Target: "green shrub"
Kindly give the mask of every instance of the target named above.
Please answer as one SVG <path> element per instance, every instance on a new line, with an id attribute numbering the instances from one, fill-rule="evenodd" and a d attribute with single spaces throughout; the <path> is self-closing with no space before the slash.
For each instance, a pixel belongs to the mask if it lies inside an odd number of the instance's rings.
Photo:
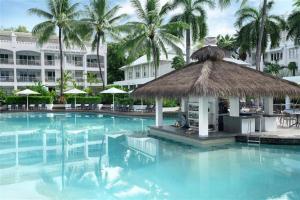
<path id="1" fill-rule="evenodd" d="M 175 107 L 179 105 L 179 104 L 178 100 L 174 99 L 164 99 L 163 102 L 163 106 L 166 107 Z"/>
<path id="2" fill-rule="evenodd" d="M 51 104 L 53 100 L 51 96 L 29 96 L 28 99 L 29 104 Z M 6 98 L 6 104 L 26 104 L 26 96 L 9 96 L 7 97 Z"/>
<path id="3" fill-rule="evenodd" d="M 101 97 L 97 96 L 91 96 L 83 97 L 77 96 L 76 99 L 76 103 L 79 104 L 98 104 L 102 102 L 101 99 Z M 67 103 L 72 104 L 70 103 L 75 103 L 75 97 L 73 96 L 71 96 L 66 98 Z"/>

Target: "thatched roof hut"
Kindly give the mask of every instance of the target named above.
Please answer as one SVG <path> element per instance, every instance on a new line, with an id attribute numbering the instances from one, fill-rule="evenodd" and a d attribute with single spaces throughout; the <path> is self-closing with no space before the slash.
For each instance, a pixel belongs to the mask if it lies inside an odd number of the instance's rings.
<path id="1" fill-rule="evenodd" d="M 136 97 L 164 97 L 168 98 L 175 97 L 198 96 L 211 96 L 224 97 L 235 96 L 239 97 L 250 96 L 263 96 L 284 97 L 285 95 L 292 96 L 300 96 L 300 87 L 296 84 L 253 69 L 223 60 L 224 56 L 224 52 L 219 48 L 215 46 L 207 46 L 195 52 L 191 57 L 198 60 L 198 62 L 191 63 L 182 69 L 171 72 L 137 88 L 132 94 Z"/>

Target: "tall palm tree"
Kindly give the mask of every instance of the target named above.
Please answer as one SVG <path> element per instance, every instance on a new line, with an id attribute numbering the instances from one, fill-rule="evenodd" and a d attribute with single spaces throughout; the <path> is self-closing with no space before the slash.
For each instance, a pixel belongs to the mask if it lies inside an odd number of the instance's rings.
<path id="1" fill-rule="evenodd" d="M 237 35 L 237 41 L 242 48 L 246 51 L 250 52 L 252 49 L 256 48 L 261 45 L 261 52 L 256 49 L 256 55 L 264 53 L 267 47 L 269 39 L 271 43 L 271 47 L 275 47 L 279 45 L 280 37 L 280 33 L 285 27 L 285 23 L 284 19 L 279 16 L 275 15 L 270 15 L 269 13 L 273 6 L 274 2 L 272 1 L 266 5 L 266 11 L 262 8 L 257 9 L 252 7 L 244 7 L 236 13 L 238 18 L 235 24 L 240 29 Z M 260 27 L 264 12 L 267 14 L 264 21 L 263 32 L 263 37 L 260 43 Z M 260 59 L 256 59 L 256 64 L 260 63 Z M 256 65 L 258 71 L 260 69 L 260 65 Z"/>
<path id="2" fill-rule="evenodd" d="M 180 39 L 174 32 L 175 29 L 186 28 L 186 24 L 182 22 L 174 22 L 164 23 L 164 21 L 168 12 L 172 7 L 169 3 L 164 4 L 161 8 L 159 5 L 159 0 L 146 0 L 144 8 L 139 0 L 131 0 L 131 2 L 136 11 L 139 21 L 127 23 L 126 29 L 131 33 L 128 38 L 126 42 L 125 46 L 130 48 L 131 54 L 135 55 L 138 53 L 142 52 L 146 55 L 148 60 L 152 59 L 154 67 L 155 74 L 155 78 L 157 78 L 157 70 L 159 66 L 160 54 L 163 53 L 168 58 L 168 53 L 167 46 L 172 48 L 177 54 L 182 54 L 182 52 L 178 45 L 181 41 Z"/>
<path id="3" fill-rule="evenodd" d="M 188 24 L 189 28 L 185 30 L 182 29 L 182 31 L 185 31 L 186 47 L 186 63 L 190 63 L 191 45 L 191 34 L 193 42 L 195 42 L 204 38 L 207 34 L 206 13 L 205 8 L 203 7 L 208 6 L 212 8 L 216 5 L 215 4 L 214 0 L 174 0 L 173 5 L 171 5 L 175 8 L 179 7 L 184 9 L 183 10 L 182 12 L 172 17 L 171 21 L 182 21 Z"/>
<path id="4" fill-rule="evenodd" d="M 92 38 L 93 42 L 92 43 L 92 50 L 97 49 L 97 56 L 98 64 L 100 75 L 101 80 L 103 84 L 103 90 L 105 86 L 105 82 L 102 74 L 100 62 L 99 47 L 102 43 L 106 41 L 107 37 L 118 37 L 120 25 L 117 24 L 127 15 L 123 14 L 117 15 L 120 8 L 119 6 L 115 6 L 110 9 L 108 5 L 108 0 L 91 0 L 90 5 L 86 7 L 86 18 L 82 19 L 87 27 L 85 29 L 89 34 Z"/>
<path id="5" fill-rule="evenodd" d="M 295 8 L 291 14 L 289 16 L 287 20 L 288 30 L 287 40 L 288 39 L 294 39 L 295 46 L 296 45 L 300 45 L 300 0 L 295 0 L 294 6 Z"/>
<path id="6" fill-rule="evenodd" d="M 63 43 L 67 47 L 73 44 L 83 46 L 82 40 L 79 34 L 75 30 L 76 26 L 78 23 L 77 19 L 80 14 L 78 10 L 79 3 L 71 4 L 70 0 L 47 0 L 47 10 L 43 10 L 38 8 L 32 8 L 28 10 L 30 14 L 33 14 L 46 19 L 45 21 L 38 24 L 34 27 L 32 31 L 33 35 L 37 36 L 39 44 L 42 44 L 48 41 L 52 35 L 54 35 L 57 30 L 58 32 L 59 45 L 60 71 L 61 80 L 60 83 L 60 100 L 62 101 L 64 100 L 63 95 L 64 78 L 63 73 Z"/>

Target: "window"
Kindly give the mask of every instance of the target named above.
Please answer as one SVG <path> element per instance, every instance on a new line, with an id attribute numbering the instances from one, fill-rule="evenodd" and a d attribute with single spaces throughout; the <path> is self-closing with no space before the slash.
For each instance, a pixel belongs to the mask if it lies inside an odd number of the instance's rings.
<path id="1" fill-rule="evenodd" d="M 134 69 L 130 68 L 128 70 L 128 79 L 132 79 L 133 77 L 133 70 Z"/>
<path id="2" fill-rule="evenodd" d="M 297 49 L 295 48 L 291 48 L 287 51 L 289 51 L 289 59 L 296 59 L 297 55 Z"/>
<path id="3" fill-rule="evenodd" d="M 145 64 L 143 67 L 143 77 L 146 78 L 148 74 L 147 70 L 148 70 L 147 66 Z"/>
<path id="4" fill-rule="evenodd" d="M 155 75 L 155 70 L 154 66 L 151 66 L 151 72 L 150 72 L 152 77 L 156 76 Z"/>
<path id="5" fill-rule="evenodd" d="M 138 67 L 135 67 L 135 78 L 140 78 L 140 69 L 142 68 Z"/>

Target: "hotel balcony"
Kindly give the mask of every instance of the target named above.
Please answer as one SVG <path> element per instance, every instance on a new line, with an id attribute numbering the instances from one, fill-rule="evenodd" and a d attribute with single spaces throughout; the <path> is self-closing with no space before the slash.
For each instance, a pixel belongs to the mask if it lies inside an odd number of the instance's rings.
<path id="1" fill-rule="evenodd" d="M 44 65 L 49 66 L 55 66 L 55 60 L 45 60 Z"/>
<path id="2" fill-rule="evenodd" d="M 55 77 L 45 77 L 45 82 L 56 82 L 56 81 Z"/>
<path id="3" fill-rule="evenodd" d="M 39 52 L 31 51 L 20 51 L 16 52 L 16 64 L 19 65 L 41 65 L 41 57 Z"/>
<path id="4" fill-rule="evenodd" d="M 12 58 L 0 58 L 0 64 L 14 64 L 14 62 Z"/>
<path id="5" fill-rule="evenodd" d="M 94 68 L 98 68 L 98 63 L 96 62 L 87 62 L 87 67 Z"/>
<path id="6" fill-rule="evenodd" d="M 21 59 L 16 59 L 16 63 L 19 65 L 41 65 L 41 64 L 40 60 L 35 60 Z"/>
<path id="7" fill-rule="evenodd" d="M 14 82 L 14 77 L 12 76 L 0 76 L 0 82 Z"/>
<path id="8" fill-rule="evenodd" d="M 26 76 L 28 77 L 22 76 L 21 77 L 17 77 L 17 82 L 36 82 L 41 81 L 41 77 L 32 77 Z"/>

